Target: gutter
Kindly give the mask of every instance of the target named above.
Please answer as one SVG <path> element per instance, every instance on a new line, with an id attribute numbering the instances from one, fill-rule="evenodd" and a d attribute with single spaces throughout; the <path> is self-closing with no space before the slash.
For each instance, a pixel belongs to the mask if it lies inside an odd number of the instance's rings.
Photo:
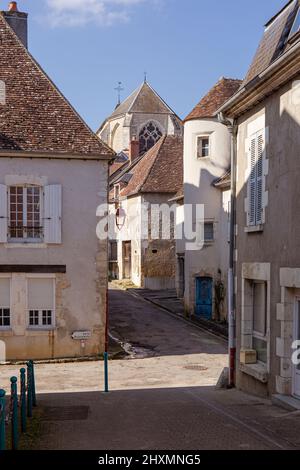
<path id="1" fill-rule="evenodd" d="M 280 69 L 283 64 L 290 59 L 290 57 L 300 51 L 300 40 L 293 46 L 292 46 L 280 57 L 266 69 L 255 77 L 250 82 L 245 85 L 232 97 L 221 107 L 217 110 L 217 114 L 222 113 L 226 113 L 231 107 L 239 102 L 242 97 L 244 99 L 247 94 L 255 90 L 258 84 L 260 84 L 275 72 Z M 246 112 L 246 110 L 243 111 Z"/>
<path id="2" fill-rule="evenodd" d="M 115 153 L 107 154 L 71 154 L 53 151 L 53 152 L 26 151 L 3 150 L 0 150 L 0 158 L 28 158 L 32 159 L 39 158 L 58 160 L 56 159 L 63 160 L 85 160 L 83 161 L 91 160 L 98 161 L 102 160 L 109 161 L 113 160 L 115 157 Z"/>

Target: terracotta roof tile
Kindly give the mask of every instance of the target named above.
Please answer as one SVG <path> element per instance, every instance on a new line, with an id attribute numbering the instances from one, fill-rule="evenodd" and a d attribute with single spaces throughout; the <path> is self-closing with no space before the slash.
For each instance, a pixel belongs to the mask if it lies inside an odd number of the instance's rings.
<path id="1" fill-rule="evenodd" d="M 189 115 L 185 118 L 185 122 L 193 119 L 210 118 L 214 117 L 218 109 L 238 90 L 242 82 L 241 80 L 226 78 L 221 78 L 214 86 L 201 100 L 195 107 Z"/>
<path id="2" fill-rule="evenodd" d="M 128 185 L 121 191 L 121 196 L 131 196 L 140 193 L 176 193 L 182 185 L 183 175 L 183 141 L 182 137 L 176 136 L 163 136 L 139 161 L 133 168 L 127 169 L 132 175 Z"/>
<path id="3" fill-rule="evenodd" d="M 0 150 L 48 153 L 76 155 L 112 157 L 115 153 L 93 133 L 42 70 L 7 23 L 2 13 L 0 13 L 0 79 L 5 83 L 6 91 L 6 104 L 0 104 Z"/>

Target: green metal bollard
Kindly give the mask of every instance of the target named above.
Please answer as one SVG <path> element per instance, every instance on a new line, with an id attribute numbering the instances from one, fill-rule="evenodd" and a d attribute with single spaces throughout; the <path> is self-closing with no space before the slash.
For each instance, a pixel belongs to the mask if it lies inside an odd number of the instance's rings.
<path id="1" fill-rule="evenodd" d="M 5 419 L 5 414 L 6 404 L 5 391 L 1 389 L 0 392 L 0 451 L 4 451 L 6 448 L 6 438 Z"/>
<path id="2" fill-rule="evenodd" d="M 27 417 L 31 418 L 32 416 L 32 370 L 31 363 L 29 362 L 27 362 Z"/>
<path id="3" fill-rule="evenodd" d="M 12 441 L 12 450 L 17 450 L 18 448 L 19 429 L 18 428 L 18 405 L 17 384 L 17 377 L 13 377 L 10 379 L 11 383 L 11 400 L 12 422 L 12 431 L 11 435 Z"/>
<path id="4" fill-rule="evenodd" d="M 36 395 L 35 382 L 34 364 L 33 360 L 29 361 L 31 364 L 31 370 L 32 388 L 32 403 L 33 407 L 36 407 L 37 405 Z"/>
<path id="5" fill-rule="evenodd" d="M 26 371 L 23 367 L 20 370 L 20 385 L 21 411 L 21 429 L 22 433 L 26 432 Z"/>

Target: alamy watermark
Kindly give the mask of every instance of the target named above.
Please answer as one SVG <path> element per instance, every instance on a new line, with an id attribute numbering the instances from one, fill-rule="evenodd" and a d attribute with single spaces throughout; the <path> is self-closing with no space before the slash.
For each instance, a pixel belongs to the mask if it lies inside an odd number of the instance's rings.
<path id="1" fill-rule="evenodd" d="M 100 219 L 96 229 L 97 237 L 101 240 L 127 240 L 131 239 L 142 240 L 184 240 L 187 251 L 201 250 L 205 243 L 205 220 L 204 216 L 205 210 L 203 204 L 186 204 L 182 206 L 175 204 L 158 204 L 142 203 L 138 205 L 129 204 L 128 200 L 124 200 L 120 206 L 116 207 L 111 204 L 102 204 L 97 209 L 97 215 Z"/>

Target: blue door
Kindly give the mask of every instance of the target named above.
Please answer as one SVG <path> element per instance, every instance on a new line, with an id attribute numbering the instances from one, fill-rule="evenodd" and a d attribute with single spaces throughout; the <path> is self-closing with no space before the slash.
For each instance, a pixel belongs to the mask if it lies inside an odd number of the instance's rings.
<path id="1" fill-rule="evenodd" d="M 201 318 L 210 320 L 212 318 L 212 289 L 213 285 L 212 278 L 206 277 L 200 277 L 196 279 L 196 315 Z"/>

